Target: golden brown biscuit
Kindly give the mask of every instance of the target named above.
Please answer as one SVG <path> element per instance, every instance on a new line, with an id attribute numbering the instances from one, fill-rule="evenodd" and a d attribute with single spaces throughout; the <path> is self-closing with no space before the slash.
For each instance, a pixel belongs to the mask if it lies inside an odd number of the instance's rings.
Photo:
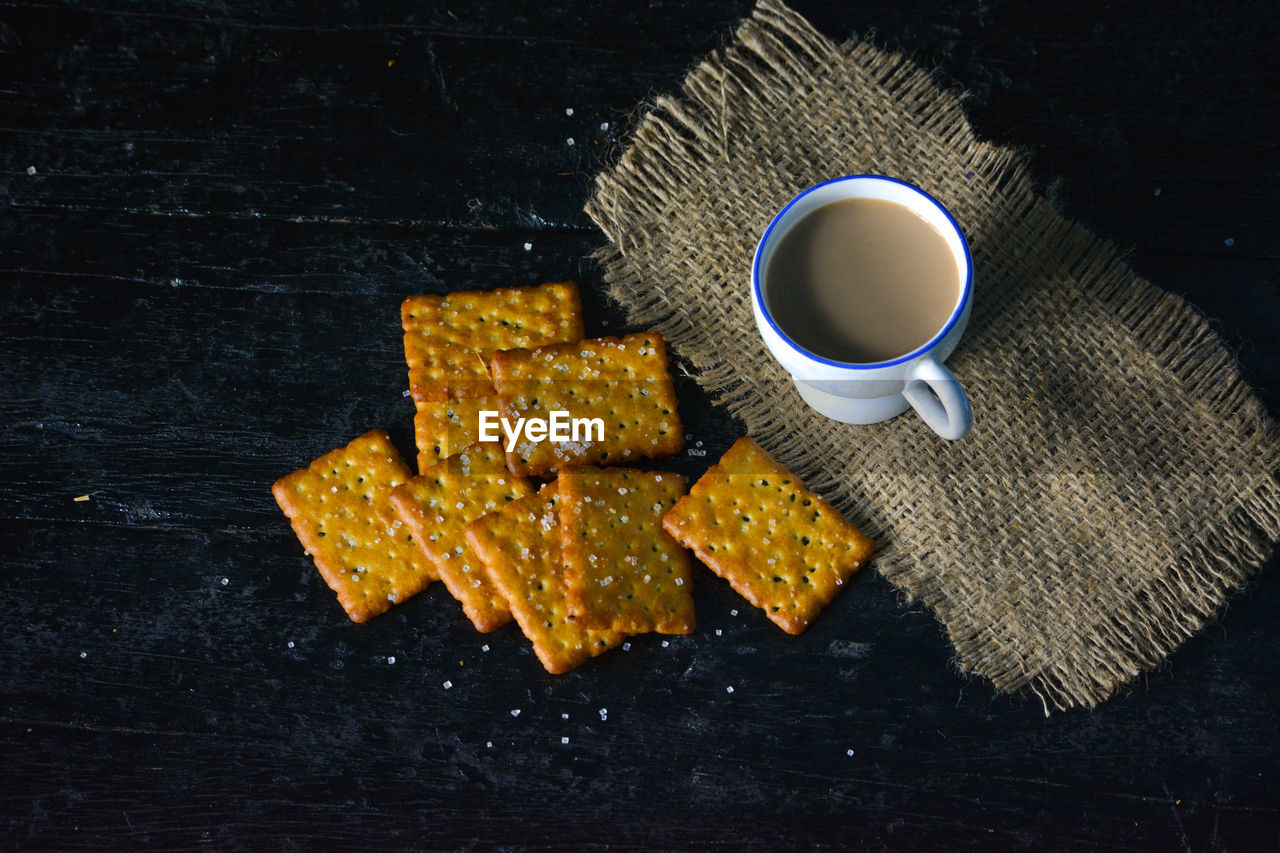
<path id="1" fill-rule="evenodd" d="M 472 548 L 481 556 L 491 579 L 507 600 L 516 619 L 548 673 L 562 673 L 619 644 L 625 635 L 619 631 L 587 628 L 569 614 L 567 589 L 565 585 L 560 524 L 557 514 L 557 485 L 550 482 L 536 494 L 513 502 L 473 522 L 467 527 L 466 536 Z"/>
<path id="2" fill-rule="evenodd" d="M 543 476 L 569 466 L 585 464 L 612 465 L 645 458 L 657 458 L 679 452 L 683 442 L 674 384 L 669 372 L 664 340 L 657 332 L 645 332 L 617 338 L 597 338 L 576 343 L 499 352 L 492 358 L 492 371 L 504 417 L 514 425 L 520 417 L 548 419 L 553 411 L 567 412 L 569 418 L 585 420 L 598 419 L 602 428 L 567 441 L 521 441 L 508 455 L 508 465 L 514 473 Z"/>
<path id="3" fill-rule="evenodd" d="M 488 370 L 489 361 L 495 351 L 521 347 L 537 347 L 545 344 L 581 340 L 583 333 L 580 297 L 574 282 L 557 282 L 534 286 L 407 297 L 401 307 L 405 352 L 409 369 L 411 394 L 417 405 L 494 393 Z"/>
<path id="4" fill-rule="evenodd" d="M 278 480 L 272 487 L 274 497 L 325 580 L 353 621 L 363 622 L 418 593 L 436 578 L 435 570 L 391 508 L 391 491 L 412 476 L 385 432 L 376 429 L 323 456 L 306 467 Z"/>
<path id="5" fill-rule="evenodd" d="M 467 543 L 464 532 L 467 524 L 486 513 L 496 511 L 507 503 L 531 494 L 533 490 L 529 482 L 507 471 L 501 447 L 495 443 L 483 443 L 469 446 L 400 485 L 391 493 L 390 500 L 400 518 L 405 522 L 453 596 L 462 604 L 465 613 L 479 631 L 489 632 L 510 621 L 511 616 L 504 597 L 489 581 L 478 558 Z"/>
<path id="6" fill-rule="evenodd" d="M 803 632 L 838 592 L 850 575 L 863 567 L 874 551 L 874 543 L 752 440 L 745 437 L 738 441 L 709 469 L 663 519 L 664 528 L 752 604 L 763 609 L 768 618 L 793 635 Z"/>
<path id="7" fill-rule="evenodd" d="M 588 467 L 565 469 L 558 478 L 559 511 L 564 547 L 564 562 L 571 614 L 593 627 L 609 627 L 629 633 L 689 634 L 695 626 L 689 554 L 662 528 L 662 517 L 686 491 L 685 479 L 678 474 L 621 468 L 603 469 Z"/>

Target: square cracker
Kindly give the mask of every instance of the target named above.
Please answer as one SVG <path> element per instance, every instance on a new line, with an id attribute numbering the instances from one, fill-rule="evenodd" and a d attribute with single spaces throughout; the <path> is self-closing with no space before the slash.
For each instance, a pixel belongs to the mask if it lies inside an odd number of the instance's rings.
<path id="1" fill-rule="evenodd" d="M 420 472 L 437 464 L 448 456 L 479 441 L 479 413 L 484 410 L 499 411 L 499 402 L 497 396 L 482 396 L 420 403 L 414 418 L 415 441 L 418 448 L 417 465 Z"/>
<path id="2" fill-rule="evenodd" d="M 740 438 L 663 519 L 665 529 L 752 604 L 764 610 L 766 616 L 792 635 L 802 633 L 839 591 L 849 576 L 863 566 L 875 550 L 874 543 L 750 438 Z"/>
<path id="3" fill-rule="evenodd" d="M 506 468 L 501 446 L 494 442 L 469 446 L 400 485 L 391 493 L 391 503 L 413 534 L 451 593 L 461 603 L 465 613 L 480 632 L 492 631 L 511 620 L 511 615 L 503 595 L 490 583 L 481 563 L 466 541 L 464 532 L 467 524 L 486 513 L 495 511 L 507 503 L 529 495 L 533 490 L 527 481 L 510 473 Z"/>
<path id="4" fill-rule="evenodd" d="M 570 615 L 564 575 L 560 522 L 557 517 L 557 485 L 553 482 L 543 486 L 539 492 L 508 504 L 468 525 L 466 535 L 471 546 L 482 558 L 491 579 L 504 595 L 517 621 L 547 671 L 554 674 L 568 671 L 590 658 L 619 644 L 625 635 L 617 630 L 588 628 Z"/>
<path id="5" fill-rule="evenodd" d="M 405 352 L 409 370 L 411 394 L 417 405 L 473 396 L 485 396 L 494 393 L 487 366 L 494 351 L 579 340 L 583 337 L 580 296 L 574 282 L 558 282 L 529 287 L 502 288 L 488 291 L 468 291 L 439 295 L 422 295 L 405 298 L 401 307 Z"/>
<path id="6" fill-rule="evenodd" d="M 389 497 L 394 488 L 412 476 L 384 430 L 374 430 L 315 460 L 310 465 L 278 480 L 272 487 L 273 495 L 329 587 L 336 593 L 339 602 L 352 620 L 361 623 L 418 593 L 437 577 L 434 568 L 392 510 Z"/>
<path id="7" fill-rule="evenodd" d="M 689 554 L 662 528 L 662 517 L 686 491 L 685 479 L 678 474 L 621 468 L 602 469 L 589 467 L 564 470 L 557 480 L 565 567 L 571 613 L 593 627 L 609 627 L 629 633 L 659 632 L 669 634 L 689 634 L 695 629 L 695 619 Z"/>
<path id="8" fill-rule="evenodd" d="M 535 475 L 548 474 L 576 464 L 616 464 L 645 457 L 656 458 L 676 453 L 684 446 L 674 385 L 669 372 L 664 340 L 660 334 L 650 331 L 617 338 L 604 338 L 496 353 L 492 360 L 492 371 L 504 417 L 514 424 L 518 418 L 547 418 L 552 411 L 563 410 L 573 419 L 600 419 L 603 424 L 603 441 L 521 441 L 507 457 L 512 472 Z"/>

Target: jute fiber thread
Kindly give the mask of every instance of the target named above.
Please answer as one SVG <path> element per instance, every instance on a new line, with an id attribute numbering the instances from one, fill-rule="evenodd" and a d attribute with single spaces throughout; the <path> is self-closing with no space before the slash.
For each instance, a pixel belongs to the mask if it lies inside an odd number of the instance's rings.
<path id="1" fill-rule="evenodd" d="M 1016 154 L 976 139 L 957 100 L 906 59 L 858 40 L 836 45 L 779 1 L 763 0 L 729 43 L 689 72 L 679 97 L 656 97 L 615 166 L 599 176 L 586 210 L 610 241 L 598 254 L 608 288 L 634 324 L 660 329 L 710 395 L 744 421 L 750 434 L 879 541 L 876 569 L 911 598 L 927 605 L 946 628 L 961 669 L 986 677 L 1003 691 L 1034 691 L 1049 709 L 1093 706 L 1163 659 L 1218 614 L 1227 596 L 1263 564 L 1280 532 L 1280 445 L 1274 424 L 1203 317 L 1178 298 L 1137 277 L 1106 242 L 1059 215 L 1035 190 Z M 974 402 L 974 429 L 957 443 L 940 440 L 912 413 L 872 427 L 841 425 L 808 410 L 755 331 L 749 299 L 750 265 L 756 241 L 775 212 L 800 190 L 828 178 L 859 172 L 907 179 L 935 196 L 954 214 L 970 241 L 976 267 L 976 301 L 968 331 L 949 363 Z"/>

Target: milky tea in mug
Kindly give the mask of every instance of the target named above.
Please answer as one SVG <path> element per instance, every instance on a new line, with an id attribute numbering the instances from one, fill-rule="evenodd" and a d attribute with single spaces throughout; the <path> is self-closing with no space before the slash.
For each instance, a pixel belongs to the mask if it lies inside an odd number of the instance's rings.
<path id="1" fill-rule="evenodd" d="M 765 269 L 761 289 L 766 308 L 786 335 L 806 350 L 832 361 L 863 364 L 890 361 L 925 345 L 947 323 L 959 299 L 963 282 L 954 254 L 942 234 L 913 210 L 895 202 L 874 198 L 844 198 L 823 205 L 806 214 L 780 238 Z"/>
<path id="2" fill-rule="evenodd" d="M 973 410 L 963 388 L 944 362 L 956 348 L 972 309 L 974 286 L 972 259 L 964 236 L 952 215 L 923 190 L 889 176 L 853 175 L 827 180 L 802 191 L 777 213 L 760 238 L 751 267 L 751 300 L 754 319 L 767 350 L 791 377 L 800 396 L 814 411 L 843 424 L 867 425 L 889 420 L 911 409 L 941 438 L 954 441 L 964 436 L 973 425 Z"/>

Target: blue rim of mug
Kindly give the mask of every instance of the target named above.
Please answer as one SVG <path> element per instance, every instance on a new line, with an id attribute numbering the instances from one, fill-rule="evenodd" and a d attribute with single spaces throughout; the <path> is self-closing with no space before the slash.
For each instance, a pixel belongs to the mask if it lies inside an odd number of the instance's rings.
<path id="1" fill-rule="evenodd" d="M 959 225 L 949 211 L 929 193 L 907 182 L 886 176 L 870 174 L 858 174 L 834 178 L 809 187 L 796 196 L 774 216 L 757 246 L 752 271 L 752 286 L 756 300 L 767 323 L 785 342 L 802 355 L 829 366 L 859 369 L 876 369 L 896 365 L 912 359 L 934 346 L 951 331 L 961 316 L 972 294 L 973 264 L 969 246 Z M 877 362 L 846 362 L 829 359 L 805 348 L 790 337 L 775 321 L 763 296 L 760 271 L 761 250 L 768 241 L 775 228 L 788 211 L 806 196 L 828 185 L 858 179 L 868 179 L 901 185 L 925 198 L 940 211 L 960 238 L 966 266 L 964 284 L 961 297 L 945 325 L 928 341 L 915 349 L 893 360 Z"/>

